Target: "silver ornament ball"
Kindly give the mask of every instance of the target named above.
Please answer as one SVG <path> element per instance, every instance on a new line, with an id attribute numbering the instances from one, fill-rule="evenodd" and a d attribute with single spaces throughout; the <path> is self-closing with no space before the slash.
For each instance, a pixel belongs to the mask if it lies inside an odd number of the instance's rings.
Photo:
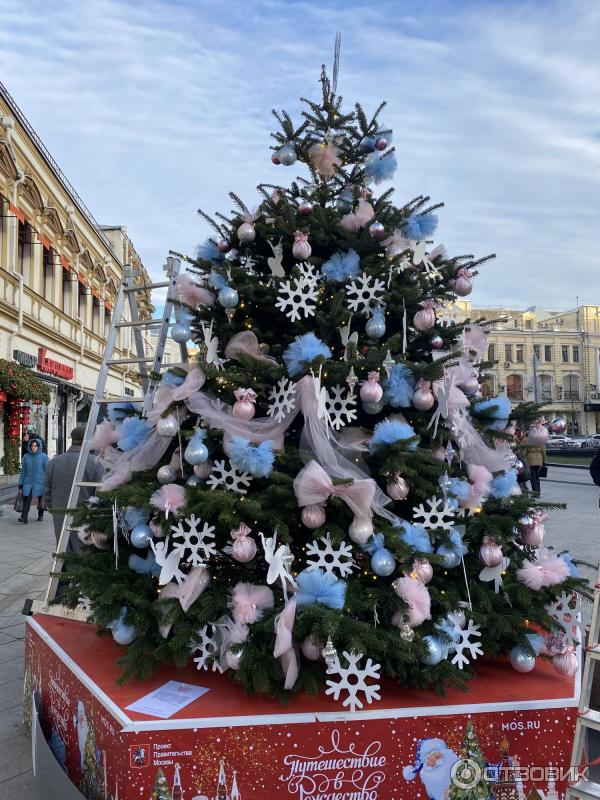
<path id="1" fill-rule="evenodd" d="M 524 673 L 528 673 L 534 669 L 536 662 L 536 657 L 526 652 L 521 646 L 515 646 L 511 651 L 509 657 L 510 664 L 517 672 Z"/>
<path id="2" fill-rule="evenodd" d="M 186 484 L 186 486 L 191 487 L 196 487 L 202 484 L 202 480 L 195 474 L 193 474 L 187 479 Z"/>
<path id="3" fill-rule="evenodd" d="M 306 200 L 300 204 L 299 209 L 299 213 L 305 216 L 310 215 L 313 211 L 313 205 L 310 201 Z"/>
<path id="4" fill-rule="evenodd" d="M 350 539 L 357 544 L 365 544 L 369 538 L 373 533 L 373 526 L 371 520 L 355 518 L 350 525 L 348 531 Z"/>
<path id="5" fill-rule="evenodd" d="M 237 237 L 241 243 L 251 243 L 255 239 L 256 233 L 253 223 L 243 222 L 237 229 Z"/>
<path id="6" fill-rule="evenodd" d="M 188 341 L 191 337 L 191 330 L 188 324 L 181 323 L 177 323 L 172 326 L 171 331 L 171 337 L 175 342 L 180 343 L 184 343 Z"/>
<path id="7" fill-rule="evenodd" d="M 550 429 L 552 433 L 557 434 L 562 434 L 566 431 L 567 427 L 566 421 L 562 418 L 555 418 L 550 425 Z"/>
<path id="8" fill-rule="evenodd" d="M 229 668 L 235 671 L 239 670 L 244 653 L 244 646 L 237 644 L 232 646 L 226 651 L 225 660 Z"/>
<path id="9" fill-rule="evenodd" d="M 157 423 L 156 430 L 159 435 L 170 438 L 177 434 L 179 427 L 178 422 L 175 416 L 169 415 L 170 416 L 160 418 Z"/>
<path id="10" fill-rule="evenodd" d="M 146 524 L 137 524 L 132 530 L 130 534 L 130 541 L 132 545 L 137 548 L 147 548 L 152 537 L 152 533 L 150 527 Z"/>
<path id="11" fill-rule="evenodd" d="M 238 303 L 239 298 L 238 293 L 233 287 L 225 286 L 219 292 L 218 301 L 223 308 L 230 309 L 235 307 Z"/>
<path id="12" fill-rule="evenodd" d="M 402 640 L 408 643 L 413 642 L 415 634 L 413 630 L 407 621 L 404 621 L 400 628 L 400 636 Z"/>
<path id="13" fill-rule="evenodd" d="M 174 468 L 169 465 L 163 465 L 158 469 L 157 474 L 157 479 L 159 483 L 164 484 L 172 483 L 176 480 L 177 474 Z"/>
<path id="14" fill-rule="evenodd" d="M 203 463 L 208 460 L 209 453 L 205 444 L 195 437 L 192 437 L 185 450 L 184 455 L 186 462 L 195 466 Z"/>
<path id="15" fill-rule="evenodd" d="M 369 227 L 369 233 L 372 238 L 379 240 L 384 237 L 386 232 L 384 227 L 382 223 L 375 221 Z"/>
<path id="16" fill-rule="evenodd" d="M 294 164 L 297 160 L 297 154 L 293 145 L 292 144 L 288 144 L 281 148 L 277 152 L 277 156 L 281 164 L 285 166 L 290 166 Z"/>
<path id="17" fill-rule="evenodd" d="M 366 414 L 374 415 L 380 413 L 384 406 L 384 399 L 376 402 L 365 402 L 361 405 Z"/>
<path id="18" fill-rule="evenodd" d="M 231 249 L 231 244 L 228 240 L 224 239 L 221 239 L 218 243 L 218 250 L 222 253 L 228 253 Z"/>

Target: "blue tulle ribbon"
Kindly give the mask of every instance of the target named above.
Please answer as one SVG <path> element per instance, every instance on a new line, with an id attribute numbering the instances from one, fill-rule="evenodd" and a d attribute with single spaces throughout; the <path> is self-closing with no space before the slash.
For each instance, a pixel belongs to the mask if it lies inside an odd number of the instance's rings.
<path id="1" fill-rule="evenodd" d="M 476 402 L 473 406 L 473 411 L 486 416 L 488 427 L 495 430 L 499 430 L 507 426 L 512 407 L 511 402 L 506 395 L 497 395 L 499 396 Z"/>
<path id="2" fill-rule="evenodd" d="M 351 278 L 358 277 L 360 270 L 360 259 L 357 253 L 351 249 L 347 253 L 337 252 L 328 260 L 322 264 L 321 271 L 326 279 L 340 282 L 344 282 Z"/>
<path id="3" fill-rule="evenodd" d="M 239 436 L 234 436 L 231 441 L 228 450 L 228 452 L 231 462 L 237 470 L 248 472 L 256 477 L 267 477 L 272 470 L 275 456 L 274 451 L 274 446 L 272 440 L 267 440 L 257 445 L 252 444 L 246 439 Z"/>
<path id="4" fill-rule="evenodd" d="M 150 549 L 145 559 L 136 554 L 130 554 L 128 561 L 128 565 L 130 569 L 139 574 L 153 575 L 159 578 L 162 568 L 156 564 L 157 562 L 154 554 Z"/>
<path id="5" fill-rule="evenodd" d="M 496 477 L 492 480 L 490 487 L 490 495 L 497 499 L 503 499 L 511 496 L 517 482 L 517 473 L 513 469 L 501 475 Z"/>
<path id="6" fill-rule="evenodd" d="M 416 380 L 411 370 L 403 364 L 396 364 L 391 370 L 389 377 L 383 382 L 384 394 L 384 398 L 393 408 L 402 407 L 406 408 L 411 407 L 416 384 Z"/>
<path id="7" fill-rule="evenodd" d="M 197 259 L 209 260 L 218 263 L 222 262 L 224 260 L 225 256 L 212 241 L 207 239 L 205 242 L 197 246 L 196 255 Z"/>
<path id="8" fill-rule="evenodd" d="M 378 152 L 371 152 L 366 158 L 364 163 L 366 176 L 375 183 L 378 184 L 384 181 L 392 178 L 397 167 L 397 159 L 394 151 L 390 151 L 383 156 Z"/>
<path id="9" fill-rule="evenodd" d="M 398 420 L 388 418 L 380 422 L 375 426 L 372 438 L 369 443 L 369 448 L 372 452 L 378 445 L 392 445 L 398 442 L 413 439 L 416 435 L 414 430 L 408 423 Z M 414 450 L 417 446 L 417 440 L 408 441 L 408 447 Z"/>
<path id="10" fill-rule="evenodd" d="M 424 214 L 412 214 L 403 224 L 403 232 L 408 239 L 415 241 L 422 241 L 432 236 L 436 229 L 438 222 L 437 216 L 431 212 Z"/>
<path id="11" fill-rule="evenodd" d="M 427 530 L 421 525 L 398 519 L 397 523 L 393 526 L 399 528 L 398 534 L 402 540 L 407 546 L 411 547 L 416 551 L 423 553 L 431 553 L 433 549 Z"/>
<path id="12" fill-rule="evenodd" d="M 332 355 L 331 350 L 319 339 L 312 332 L 298 337 L 288 347 L 283 354 L 283 359 L 286 365 L 289 375 L 293 377 L 299 374 L 304 370 L 305 366 L 319 356 L 329 359 Z"/>
<path id="13" fill-rule="evenodd" d="M 127 451 L 139 446 L 145 442 L 150 435 L 152 429 L 148 425 L 147 421 L 135 416 L 125 417 L 118 430 L 119 436 L 117 441 L 118 447 L 123 451 Z"/>
<path id="14" fill-rule="evenodd" d="M 344 607 L 346 588 L 346 583 L 338 579 L 330 573 L 325 572 L 316 567 L 311 567 L 301 572 L 296 578 L 298 587 L 295 598 L 298 605 L 312 605 L 318 603 L 340 611 Z"/>

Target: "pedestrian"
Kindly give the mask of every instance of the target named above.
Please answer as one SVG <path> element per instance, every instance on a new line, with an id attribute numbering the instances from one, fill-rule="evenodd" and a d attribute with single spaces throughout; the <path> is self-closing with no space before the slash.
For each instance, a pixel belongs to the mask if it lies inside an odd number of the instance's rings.
<path id="1" fill-rule="evenodd" d="M 518 485 L 522 492 L 529 491 L 527 484 L 530 479 L 530 471 L 525 458 L 526 445 L 524 442 L 522 433 L 517 429 L 515 433 L 515 453 L 518 458 L 516 465 Z"/>
<path id="2" fill-rule="evenodd" d="M 23 434 L 21 444 L 21 459 L 28 450 L 28 446 L 31 439 L 31 434 L 27 429 Z"/>
<path id="3" fill-rule="evenodd" d="M 53 514 L 54 533 L 58 544 L 65 515 L 68 508 L 70 492 L 73 482 L 85 432 L 85 427 L 79 426 L 70 431 L 71 445 L 65 453 L 56 456 L 51 460 L 45 475 L 44 496 L 45 505 Z M 86 482 L 97 483 L 102 479 L 104 472 L 103 468 L 90 453 L 87 458 L 82 481 Z M 70 534 L 67 549 L 76 552 L 81 552 L 81 543 L 73 530 Z M 86 500 L 94 494 L 94 489 L 90 487 L 81 487 L 76 503 Z"/>
<path id="4" fill-rule="evenodd" d="M 529 468 L 532 493 L 535 496 L 540 496 L 541 491 L 540 480 L 540 472 L 545 465 L 546 461 L 546 452 L 545 445 L 541 444 L 531 444 L 528 439 L 525 451 L 525 460 Z"/>
<path id="5" fill-rule="evenodd" d="M 23 494 L 23 508 L 18 521 L 24 524 L 28 524 L 28 515 L 32 502 L 33 497 L 37 497 L 38 515 L 38 521 L 43 520 L 44 507 L 43 502 L 45 473 L 48 465 L 48 456 L 42 450 L 40 442 L 33 437 L 28 444 L 28 449 L 22 459 L 19 484 Z"/>
<path id="6" fill-rule="evenodd" d="M 589 471 L 593 481 L 596 485 L 600 486 L 600 450 L 598 450 L 594 456 L 589 467 Z"/>

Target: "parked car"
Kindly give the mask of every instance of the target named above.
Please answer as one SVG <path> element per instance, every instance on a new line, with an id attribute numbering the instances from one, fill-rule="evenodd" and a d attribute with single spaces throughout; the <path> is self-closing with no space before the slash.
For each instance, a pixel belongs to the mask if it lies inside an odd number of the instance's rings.
<path id="1" fill-rule="evenodd" d="M 583 442 L 581 446 L 585 448 L 600 448 L 600 434 L 595 434 L 590 437 L 586 438 Z"/>
<path id="2" fill-rule="evenodd" d="M 551 449 L 564 448 L 573 448 L 581 446 L 581 440 L 576 440 L 563 434 L 551 434 L 549 438 L 546 446 Z"/>

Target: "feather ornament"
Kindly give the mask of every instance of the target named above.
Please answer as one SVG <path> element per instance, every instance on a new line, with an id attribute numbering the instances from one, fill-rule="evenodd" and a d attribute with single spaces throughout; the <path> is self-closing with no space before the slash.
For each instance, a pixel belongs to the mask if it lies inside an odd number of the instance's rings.
<path id="1" fill-rule="evenodd" d="M 240 582 L 234 586 L 228 605 L 232 610 L 233 617 L 236 623 L 251 624 L 262 618 L 265 610 L 274 606 L 274 596 L 272 591 L 269 587 Z"/>
<path id="2" fill-rule="evenodd" d="M 535 560 L 518 569 L 516 574 L 518 580 L 530 589 L 537 591 L 543 588 L 556 585 L 565 580 L 569 575 L 569 567 L 563 558 L 554 555 L 551 551 L 546 548 L 542 548 L 537 551 Z"/>
<path id="3" fill-rule="evenodd" d="M 420 625 L 426 620 L 431 618 L 431 600 L 429 592 L 424 584 L 418 579 L 406 576 L 396 579 L 392 584 L 395 591 L 402 600 L 407 604 L 408 608 L 407 613 L 409 624 L 413 627 Z"/>
<path id="4" fill-rule="evenodd" d="M 185 505 L 186 500 L 184 487 L 177 484 L 172 483 L 163 485 L 160 489 L 153 493 L 150 499 L 150 504 L 159 510 L 164 511 L 167 519 L 170 513 L 177 515 L 177 511 Z"/>

